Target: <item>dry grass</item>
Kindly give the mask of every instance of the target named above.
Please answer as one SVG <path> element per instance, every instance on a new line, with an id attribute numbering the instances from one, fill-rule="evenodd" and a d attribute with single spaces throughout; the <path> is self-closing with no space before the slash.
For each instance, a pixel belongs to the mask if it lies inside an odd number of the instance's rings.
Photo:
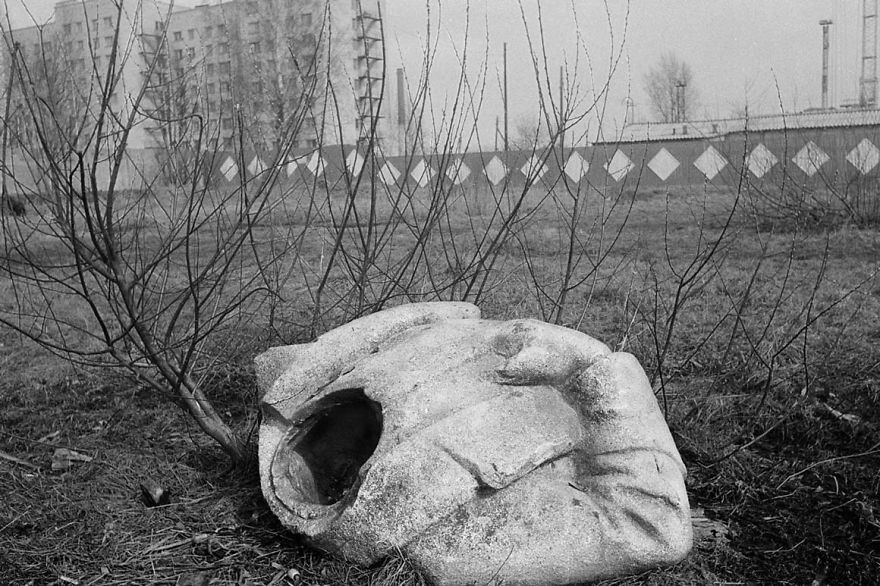
<path id="1" fill-rule="evenodd" d="M 869 279 L 880 258 L 880 232 L 843 226 L 793 231 L 758 225 L 745 214 L 737 217 L 719 273 L 694 292 L 681 314 L 665 366 L 667 375 L 663 396 L 671 428 L 690 471 L 688 482 L 692 504 L 726 529 L 726 535 L 700 541 L 689 559 L 681 565 L 606 584 L 761 583 L 873 584 L 880 573 L 880 525 L 875 513 L 880 505 L 880 431 L 879 284 Z M 172 404 L 110 373 L 74 371 L 7 332 L 0 332 L 0 397 L 0 451 L 39 468 L 0 459 L 0 490 L 5 496 L 0 516 L 0 583 L 20 584 L 422 584 L 422 578 L 400 558 L 375 568 L 360 569 L 313 552 L 280 527 L 263 502 L 254 470 L 230 471 L 223 456 Z M 650 372 L 658 366 L 645 309 L 653 294 L 644 276 L 664 263 L 667 252 L 675 264 L 688 261 L 700 236 L 718 235 L 731 199 L 730 193 L 672 193 L 639 195 L 629 216 L 623 208 L 608 217 L 607 229 L 625 224 L 624 235 L 602 269 L 573 295 L 562 321 L 635 354 Z M 212 398 L 238 429 L 246 432 L 254 426 L 255 398 L 249 360 L 261 347 L 243 346 L 209 381 Z M 518 246 L 508 246 L 499 260 L 498 275 L 481 304 L 485 317 L 540 316 Z M 559 265 L 559 215 L 539 207 L 527 222 L 528 246 L 538 275 L 553 280 Z M 822 308 L 862 285 L 809 329 L 807 340 L 782 349 L 823 265 L 826 274 L 814 298 Z M 718 321 L 746 288 L 762 238 L 767 257 L 736 331 L 731 318 Z M 301 283 L 292 280 L 286 291 L 288 341 L 303 338 L 296 325 L 310 302 Z M 462 243 L 472 229 L 470 220 L 485 221 L 491 208 L 463 200 L 450 212 Z M 49 470 L 54 448 L 69 447 L 95 458 L 61 473 Z M 141 501 L 139 484 L 149 479 L 171 490 L 171 505 L 149 508 Z M 318 264 L 327 223 L 298 250 L 304 264 Z M 765 356 L 780 351 L 771 379 L 751 344 Z M 585 227 L 607 202 L 590 194 Z M 740 332 L 758 333 L 774 307 L 778 313 L 763 337 L 755 341 Z M 780 273 L 789 267 L 793 274 L 780 300 Z M 663 297 L 674 293 L 673 280 L 658 281 Z M 543 195 L 530 195 L 526 209 L 535 209 Z M 260 226 L 266 239 L 279 221 Z"/>

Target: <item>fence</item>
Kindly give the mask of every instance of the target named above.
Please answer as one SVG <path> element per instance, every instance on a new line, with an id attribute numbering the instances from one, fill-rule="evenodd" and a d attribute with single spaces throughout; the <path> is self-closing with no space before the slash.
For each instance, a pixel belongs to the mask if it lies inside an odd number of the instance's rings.
<path id="1" fill-rule="evenodd" d="M 332 185 L 345 181 L 345 171 L 354 176 L 366 165 L 374 166 L 369 175 L 388 185 L 416 187 L 442 181 L 457 185 L 480 187 L 523 184 L 528 177 L 547 186 L 562 181 L 603 191 L 638 187 L 645 189 L 706 185 L 735 186 L 743 179 L 768 186 L 788 184 L 809 189 L 871 181 L 880 175 L 880 124 L 840 127 L 729 133 L 716 138 L 686 137 L 661 140 L 595 144 L 591 146 L 532 152 L 518 151 L 374 158 L 351 146 L 332 146 L 290 157 L 279 170 L 280 180 L 287 182 L 322 182 Z M 209 172 L 217 184 L 236 184 L 246 177 L 255 177 L 266 171 L 270 157 L 252 153 L 245 155 L 222 152 L 213 158 L 215 165 Z M 141 154 L 123 169 L 121 184 L 134 187 L 156 168 L 156 162 L 143 163 L 151 157 Z M 32 177 L 34 168 L 19 156 L 6 170 L 24 185 L 31 184 L 38 190 L 42 177 Z"/>

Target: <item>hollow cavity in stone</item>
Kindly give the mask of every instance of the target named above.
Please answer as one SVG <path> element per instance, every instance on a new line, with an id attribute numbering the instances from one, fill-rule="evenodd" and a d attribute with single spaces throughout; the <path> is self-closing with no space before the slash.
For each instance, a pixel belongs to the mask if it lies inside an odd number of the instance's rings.
<path id="1" fill-rule="evenodd" d="M 289 479 L 294 497 L 297 501 L 311 505 L 331 506 L 341 500 L 356 484 L 360 469 L 374 453 L 382 433 L 383 420 L 381 406 L 367 397 L 361 389 L 348 389 L 325 396 L 293 420 L 302 422 L 294 425 L 296 429 L 287 445 L 281 445 L 276 453 L 275 474 L 283 474 Z"/>

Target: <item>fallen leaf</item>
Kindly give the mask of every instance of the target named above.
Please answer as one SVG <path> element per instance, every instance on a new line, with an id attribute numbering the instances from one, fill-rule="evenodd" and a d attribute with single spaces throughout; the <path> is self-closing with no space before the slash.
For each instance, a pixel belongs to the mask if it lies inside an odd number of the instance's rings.
<path id="1" fill-rule="evenodd" d="M 142 500 L 147 507 L 152 507 L 166 505 L 170 502 L 170 492 L 159 485 L 159 484 L 151 480 L 146 480 L 140 484 L 142 495 Z"/>
<path id="2" fill-rule="evenodd" d="M 707 518 L 702 508 L 692 508 L 692 518 L 694 542 L 699 545 L 722 546 L 728 544 L 728 527 L 721 522 Z"/>
<path id="3" fill-rule="evenodd" d="M 177 586 L 207 586 L 210 580 L 211 575 L 207 572 L 184 574 L 179 577 L 177 582 Z"/>
<path id="4" fill-rule="evenodd" d="M 58 448 L 53 452 L 51 470 L 65 470 L 71 467 L 74 462 L 91 462 L 94 458 L 66 448 Z"/>
<path id="5" fill-rule="evenodd" d="M 824 403 L 819 403 L 816 407 L 816 414 L 825 417 L 844 421 L 853 425 L 857 425 L 861 424 L 862 420 L 858 415 L 843 413 L 835 409 Z"/>
<path id="6" fill-rule="evenodd" d="M 58 430 L 50 433 L 36 440 L 39 443 L 43 443 L 51 441 L 57 439 L 61 432 Z"/>

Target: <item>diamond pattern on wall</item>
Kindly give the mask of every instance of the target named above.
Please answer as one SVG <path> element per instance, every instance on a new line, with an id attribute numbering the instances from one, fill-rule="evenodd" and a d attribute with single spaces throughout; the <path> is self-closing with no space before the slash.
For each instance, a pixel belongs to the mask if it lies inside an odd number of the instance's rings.
<path id="1" fill-rule="evenodd" d="M 299 161 L 296 159 L 289 159 L 285 166 L 286 173 L 288 177 L 291 177 L 296 171 L 299 165 Z"/>
<path id="2" fill-rule="evenodd" d="M 345 161 L 347 169 L 351 175 L 356 176 L 359 174 L 364 164 L 364 159 L 355 148 L 350 152 Z"/>
<path id="3" fill-rule="evenodd" d="M 565 174 L 573 181 L 578 182 L 588 173 L 590 165 L 588 161 L 579 153 L 575 151 L 572 154 L 564 167 Z"/>
<path id="4" fill-rule="evenodd" d="M 679 161 L 664 147 L 654 156 L 648 164 L 649 169 L 655 173 L 662 181 L 666 181 L 668 178 L 680 165 Z"/>
<path id="5" fill-rule="evenodd" d="M 220 168 L 220 172 L 226 179 L 226 180 L 231 182 L 238 174 L 238 167 L 232 157 L 228 157 L 223 163 Z"/>
<path id="6" fill-rule="evenodd" d="M 610 161 L 603 166 L 615 181 L 621 181 L 635 166 L 629 157 L 619 150 L 616 150 Z"/>
<path id="7" fill-rule="evenodd" d="M 812 141 L 808 141 L 792 160 L 807 176 L 811 177 L 817 173 L 824 164 L 830 160 L 830 157 Z"/>
<path id="8" fill-rule="evenodd" d="M 705 176 L 707 180 L 713 180 L 727 164 L 727 160 L 711 144 L 700 156 L 694 163 L 694 166 Z"/>
<path id="9" fill-rule="evenodd" d="M 410 175 L 416 181 L 419 186 L 424 187 L 428 185 L 433 175 L 433 171 L 429 165 L 422 159 L 414 168 Z"/>
<path id="10" fill-rule="evenodd" d="M 256 155 L 249 164 L 247 168 L 251 176 L 255 176 L 261 173 L 266 170 L 266 167 L 262 160 Z"/>
<path id="11" fill-rule="evenodd" d="M 533 154 L 526 163 L 520 170 L 527 178 L 534 179 L 540 179 L 547 171 L 546 166 L 542 163 L 541 159 L 537 154 Z"/>
<path id="12" fill-rule="evenodd" d="M 758 178 L 761 178 L 768 172 L 778 163 L 778 158 L 763 144 L 758 144 L 748 156 L 746 161 L 748 169 Z"/>
<path id="13" fill-rule="evenodd" d="M 863 174 L 867 174 L 869 172 L 880 163 L 880 150 L 869 140 L 865 137 L 853 150 L 848 153 L 846 159 Z"/>
<path id="14" fill-rule="evenodd" d="M 456 185 L 460 184 L 466 180 L 471 174 L 470 168 L 460 159 L 447 168 L 446 173 L 447 177 Z"/>
<path id="15" fill-rule="evenodd" d="M 485 173 L 490 182 L 494 185 L 496 185 L 502 181 L 508 174 L 509 170 L 496 154 L 486 166 Z"/>
<path id="16" fill-rule="evenodd" d="M 399 170 L 389 161 L 387 160 L 380 170 L 380 178 L 386 185 L 390 185 L 396 183 L 401 174 Z"/>
<path id="17" fill-rule="evenodd" d="M 326 163 L 317 150 L 312 156 L 306 166 L 310 173 L 316 177 L 317 177 L 323 174 L 326 168 Z"/>

